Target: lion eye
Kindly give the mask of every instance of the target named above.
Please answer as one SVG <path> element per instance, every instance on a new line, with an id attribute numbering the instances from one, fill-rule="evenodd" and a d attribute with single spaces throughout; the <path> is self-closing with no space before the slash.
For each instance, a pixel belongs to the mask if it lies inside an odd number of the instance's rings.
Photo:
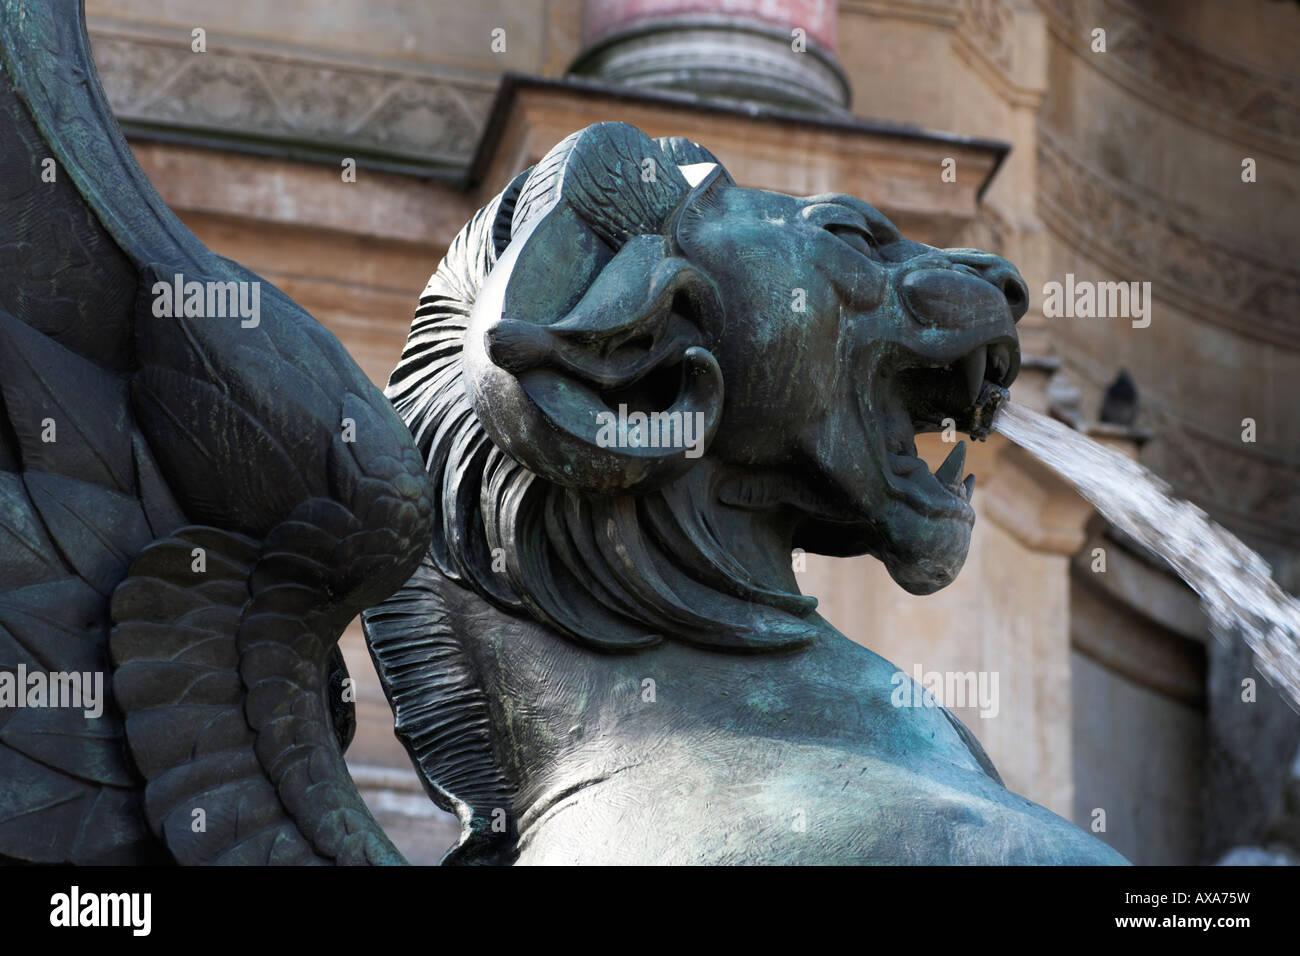
<path id="1" fill-rule="evenodd" d="M 876 246 L 875 238 L 869 231 L 859 226 L 840 223 L 831 223 L 824 226 L 825 230 L 836 236 L 864 255 L 871 256 Z"/>

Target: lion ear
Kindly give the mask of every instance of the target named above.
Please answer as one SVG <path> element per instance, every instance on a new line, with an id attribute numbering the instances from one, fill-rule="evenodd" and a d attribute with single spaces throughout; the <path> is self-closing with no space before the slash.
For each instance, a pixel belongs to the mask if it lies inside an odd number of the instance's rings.
<path id="1" fill-rule="evenodd" d="M 712 439 L 722 412 L 723 378 L 712 352 L 723 333 L 723 312 L 714 282 L 684 259 L 671 253 L 662 235 L 635 235 L 614 254 L 561 203 L 513 239 L 477 298 L 465 342 L 466 388 L 480 422 L 499 447 L 530 470 L 562 486 L 603 494 L 638 493 L 663 485 L 688 471 Z"/>

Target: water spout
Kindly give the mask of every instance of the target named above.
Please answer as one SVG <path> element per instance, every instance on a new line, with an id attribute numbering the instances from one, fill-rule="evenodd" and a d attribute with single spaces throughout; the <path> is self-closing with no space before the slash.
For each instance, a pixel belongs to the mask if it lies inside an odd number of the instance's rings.
<path id="1" fill-rule="evenodd" d="M 1191 503 L 1170 494 L 1169 486 L 1146 468 L 1061 423 L 1021 406 L 1006 402 L 993 423 L 993 428 L 1052 468 L 1075 487 L 1112 524 L 1161 557 L 1199 595 L 1215 635 L 1225 642 L 1239 636 L 1253 651 L 1259 671 L 1300 711 L 1300 601 L 1283 591 L 1272 578 L 1270 568 L 1262 558 Z"/>

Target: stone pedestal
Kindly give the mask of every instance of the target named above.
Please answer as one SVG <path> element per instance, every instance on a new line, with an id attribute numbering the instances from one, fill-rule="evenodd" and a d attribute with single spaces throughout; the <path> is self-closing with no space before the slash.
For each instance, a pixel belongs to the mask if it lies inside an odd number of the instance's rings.
<path id="1" fill-rule="evenodd" d="M 765 0 L 589 0 L 585 5 L 584 46 L 570 71 L 637 88 L 683 91 L 711 100 L 774 105 L 822 113 L 844 113 L 850 99 L 849 84 L 834 55 L 837 4 L 832 0 L 787 0 L 778 4 Z"/>

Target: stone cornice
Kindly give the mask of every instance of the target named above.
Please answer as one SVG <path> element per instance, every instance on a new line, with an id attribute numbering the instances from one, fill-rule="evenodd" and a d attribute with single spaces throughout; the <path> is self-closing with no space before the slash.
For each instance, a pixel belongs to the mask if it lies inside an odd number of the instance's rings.
<path id="1" fill-rule="evenodd" d="M 1042 69 L 1028 53 L 1041 51 L 1041 44 L 1026 45 L 1022 35 L 1026 14 L 1039 21 L 1042 17 L 1032 8 L 1026 9 L 1025 1 L 999 0 L 842 0 L 840 7 L 841 16 L 861 14 L 877 18 L 922 23 L 951 31 L 954 52 L 1004 98 L 1018 106 L 1035 107 L 1042 97 Z"/>
<path id="2" fill-rule="evenodd" d="M 787 191 L 809 190 L 783 160 L 774 169 L 768 160 L 787 151 L 792 136 L 816 143 L 830 161 L 818 173 L 833 169 L 835 188 L 870 197 L 877 205 L 893 214 L 913 215 L 961 227 L 974 218 L 980 199 L 1011 148 L 1005 142 L 925 130 L 917 127 L 855 118 L 839 118 L 771 108 L 745 108 L 713 102 L 673 91 L 636 89 L 573 76 L 558 80 L 507 72 L 504 77 L 467 181 L 482 188 L 498 189 L 525 164 L 537 161 L 549 146 L 585 123 L 619 118 L 655 135 L 678 135 L 709 141 L 725 160 L 730 136 L 746 144 L 748 155 L 765 167 L 758 176 L 737 176 L 748 185 Z M 974 176 L 956 184 L 943 184 L 932 172 L 943 156 L 955 156 Z M 513 139 L 523 131 L 529 132 L 527 149 Z"/>
<path id="3" fill-rule="evenodd" d="M 496 75 L 425 69 L 405 63 L 376 62 L 271 44 L 208 36 L 208 53 L 192 53 L 189 35 L 96 18 L 89 23 L 96 64 L 116 117 L 129 135 L 336 163 L 349 156 L 370 167 L 419 175 L 457 176 L 472 155 L 496 85 Z"/>

